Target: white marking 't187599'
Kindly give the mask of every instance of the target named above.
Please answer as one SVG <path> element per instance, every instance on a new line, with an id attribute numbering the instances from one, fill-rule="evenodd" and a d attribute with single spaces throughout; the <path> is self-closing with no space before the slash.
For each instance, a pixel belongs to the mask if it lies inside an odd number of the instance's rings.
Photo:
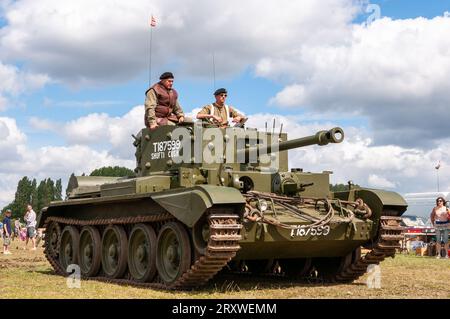
<path id="1" fill-rule="evenodd" d="M 302 228 L 292 229 L 291 232 L 291 237 L 296 237 L 294 236 L 302 237 L 310 235 L 311 236 L 327 236 L 330 232 L 330 226 L 326 225 L 328 226 L 321 226 L 306 228 Z"/>

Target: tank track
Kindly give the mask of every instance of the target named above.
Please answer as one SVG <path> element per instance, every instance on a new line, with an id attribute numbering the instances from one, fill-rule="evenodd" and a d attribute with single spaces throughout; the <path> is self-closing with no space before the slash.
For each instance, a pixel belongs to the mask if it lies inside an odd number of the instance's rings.
<path id="1" fill-rule="evenodd" d="M 400 248 L 399 241 L 403 239 L 404 228 L 400 225 L 401 217 L 393 216 L 381 216 L 380 221 L 380 227 L 378 239 L 374 244 L 371 250 L 363 256 L 361 256 L 359 247 L 353 255 L 354 256 L 348 256 L 348 261 L 336 275 L 332 279 L 332 281 L 339 282 L 351 282 L 357 279 L 366 273 L 368 266 L 372 264 L 378 264 L 388 257 L 394 257 L 397 248 Z"/>
<path id="2" fill-rule="evenodd" d="M 82 279 L 89 280 L 94 280 L 125 285 L 132 285 L 158 289 L 182 290 L 186 290 L 201 286 L 205 284 L 221 270 L 231 259 L 235 257 L 236 253 L 240 248 L 239 241 L 241 238 L 240 232 L 243 226 L 239 222 L 240 216 L 236 214 L 230 209 L 213 208 L 208 210 L 209 238 L 204 254 L 198 256 L 189 269 L 184 273 L 173 283 L 169 285 L 162 282 L 157 275 L 153 282 L 145 282 L 145 283 L 134 281 L 128 273 L 125 274 L 125 278 L 114 279 L 100 275 L 93 277 L 86 277 L 82 276 Z M 79 227 L 88 226 L 129 225 L 141 223 L 163 223 L 176 220 L 170 213 L 161 213 L 163 214 L 149 216 L 100 219 L 94 220 L 79 220 L 70 218 L 56 217 L 49 217 L 45 220 L 44 229 L 52 222 L 56 222 L 61 235 L 62 226 L 70 225 Z M 58 275 L 65 276 L 69 275 L 60 265 L 57 254 L 51 253 L 50 244 L 46 241 L 44 253 L 47 259 Z M 61 238 L 58 238 L 58 242 L 56 250 L 58 252 Z"/>

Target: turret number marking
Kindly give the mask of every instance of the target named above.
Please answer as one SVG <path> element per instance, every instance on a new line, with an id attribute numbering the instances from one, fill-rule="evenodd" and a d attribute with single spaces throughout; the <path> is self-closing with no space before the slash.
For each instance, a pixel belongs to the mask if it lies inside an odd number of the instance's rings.
<path id="1" fill-rule="evenodd" d="M 292 229 L 291 232 L 291 237 L 302 237 L 310 235 L 311 236 L 327 236 L 330 232 L 330 226 L 326 225 L 328 226 L 321 226 L 306 228 L 302 228 Z"/>
<path id="2" fill-rule="evenodd" d="M 151 158 L 152 160 L 159 159 L 170 158 L 179 156 L 179 149 L 180 151 L 182 145 L 180 140 L 173 140 L 171 141 L 167 141 L 157 142 L 153 143 L 153 147 L 154 149 L 152 155 L 151 153 Z M 167 156 L 166 154 L 167 151 Z"/>

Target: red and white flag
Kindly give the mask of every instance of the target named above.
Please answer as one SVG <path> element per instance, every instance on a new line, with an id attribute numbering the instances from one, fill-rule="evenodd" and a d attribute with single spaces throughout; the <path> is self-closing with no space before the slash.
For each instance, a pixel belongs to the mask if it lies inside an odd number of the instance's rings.
<path id="1" fill-rule="evenodd" d="M 435 165 L 435 169 L 439 170 L 437 169 L 439 169 L 441 165 L 440 160 L 437 165 L 436 167 Z"/>
<path id="2" fill-rule="evenodd" d="M 150 25 L 152 27 L 156 27 L 156 20 L 154 16 L 153 15 L 151 16 Z"/>

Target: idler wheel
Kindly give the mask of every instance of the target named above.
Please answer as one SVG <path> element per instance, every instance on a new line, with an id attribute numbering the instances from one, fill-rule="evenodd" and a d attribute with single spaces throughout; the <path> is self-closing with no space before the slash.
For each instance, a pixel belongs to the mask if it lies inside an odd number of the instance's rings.
<path id="1" fill-rule="evenodd" d="M 190 268 L 191 262 L 191 246 L 188 234 L 183 225 L 177 222 L 169 222 L 162 227 L 159 233 L 157 241 L 156 258 L 156 266 L 160 277 L 164 283 L 169 285 L 173 283 L 184 273 Z"/>
<path id="2" fill-rule="evenodd" d="M 127 268 L 127 251 L 128 253 L 127 237 L 125 232 L 122 226 L 114 225 L 106 228 L 103 234 L 102 241 L 102 268 L 106 275 L 111 278 L 121 278 L 125 272 Z"/>
<path id="3" fill-rule="evenodd" d="M 128 253 L 128 266 L 130 273 L 134 280 L 141 282 L 151 281 L 156 274 L 156 235 L 154 230 L 150 225 L 142 224 L 137 224 L 132 230 L 129 240 Z"/>
<path id="4" fill-rule="evenodd" d="M 82 228 L 80 235 L 79 256 L 81 274 L 85 276 L 90 277 L 97 275 L 101 265 L 101 246 L 102 242 L 101 237 L 98 230 L 94 227 L 90 226 L 86 226 Z"/>

